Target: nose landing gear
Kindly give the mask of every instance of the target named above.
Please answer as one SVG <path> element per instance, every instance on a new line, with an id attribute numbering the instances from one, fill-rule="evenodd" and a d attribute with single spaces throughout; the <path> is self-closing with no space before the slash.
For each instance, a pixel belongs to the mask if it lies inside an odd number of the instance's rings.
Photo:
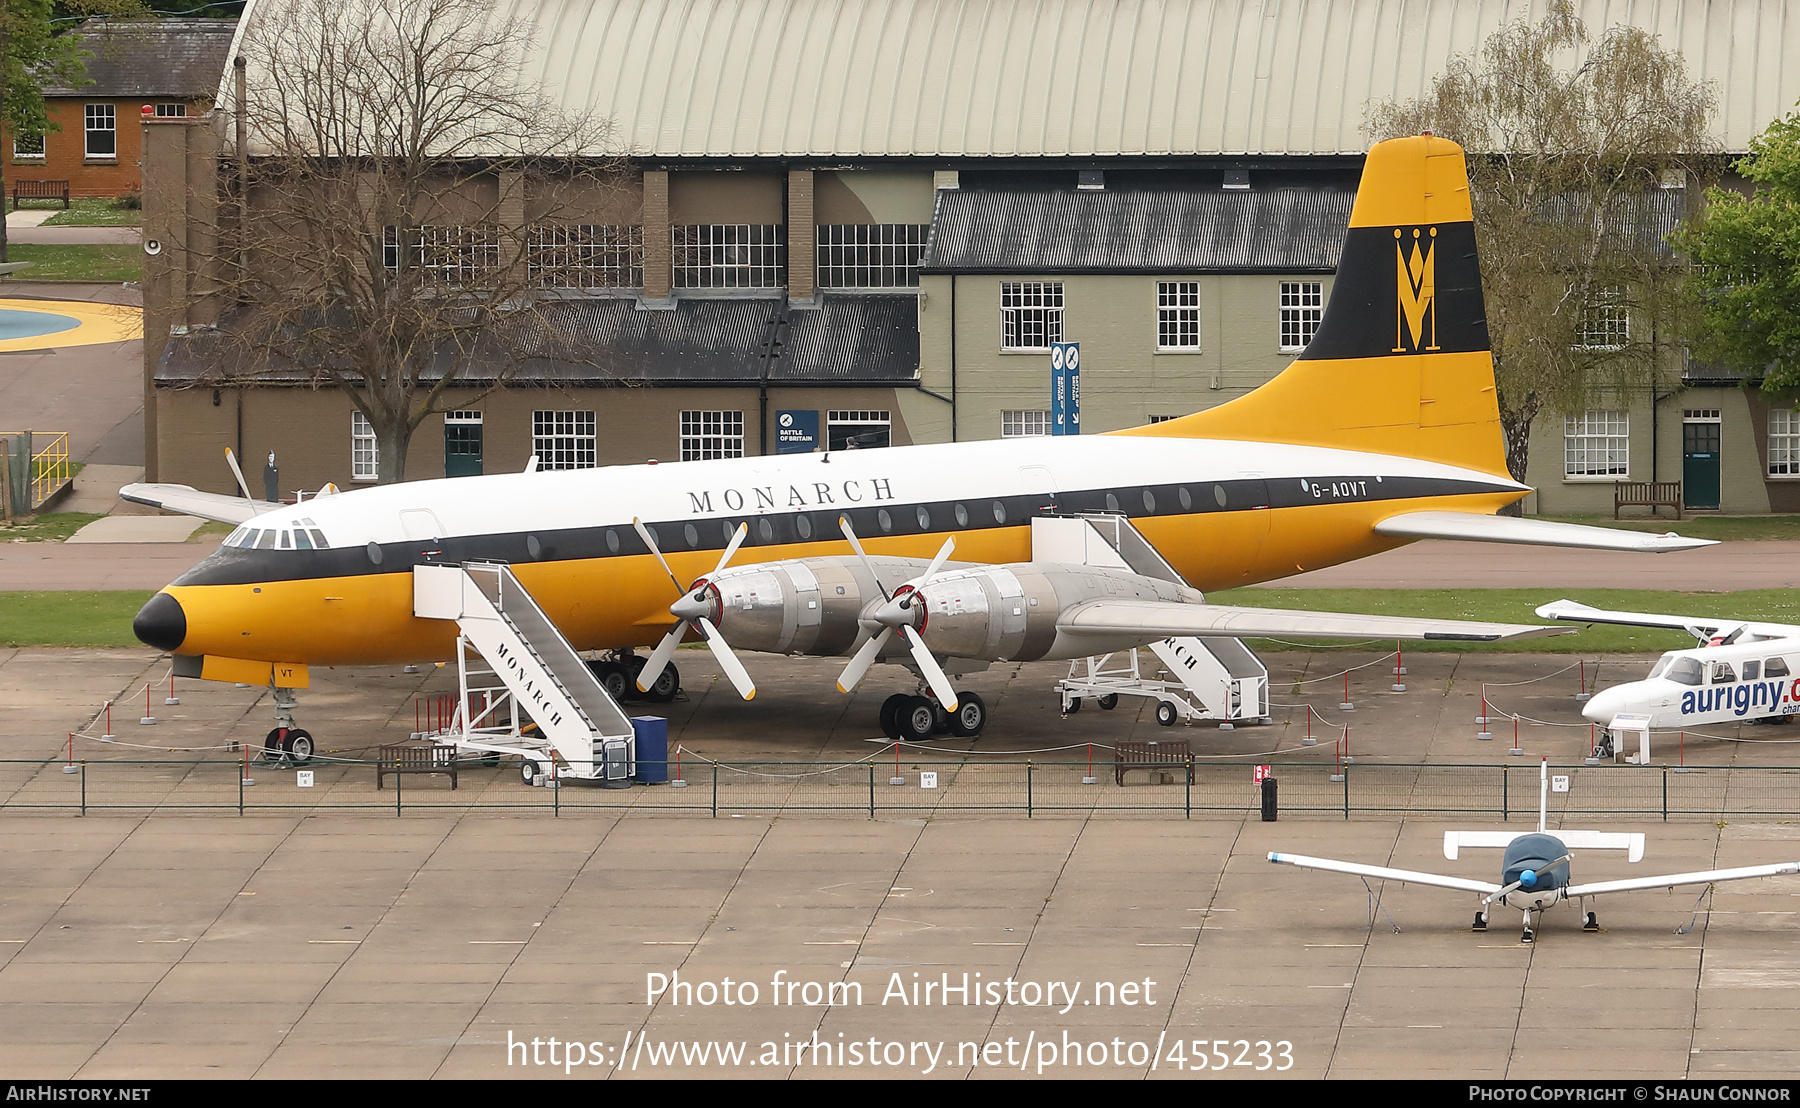
<path id="1" fill-rule="evenodd" d="M 266 736 L 259 758 L 266 762 L 276 764 L 287 761 L 297 764 L 309 763 L 315 752 L 315 741 L 309 732 L 297 726 L 293 714 L 297 701 L 292 688 L 273 687 L 276 725 Z"/>

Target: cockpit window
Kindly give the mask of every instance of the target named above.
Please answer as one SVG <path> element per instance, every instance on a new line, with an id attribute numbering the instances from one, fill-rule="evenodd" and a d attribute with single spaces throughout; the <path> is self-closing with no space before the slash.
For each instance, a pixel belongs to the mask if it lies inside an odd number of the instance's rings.
<path id="1" fill-rule="evenodd" d="M 263 530 L 256 544 L 257 549 L 274 549 L 279 533 L 273 529 Z"/>
<path id="2" fill-rule="evenodd" d="M 1668 667 L 1671 659 L 1666 655 L 1657 661 L 1650 672 L 1647 679 L 1655 679 L 1662 676 L 1664 672 Z"/>
<path id="3" fill-rule="evenodd" d="M 1699 661 L 1690 657 L 1680 657 L 1673 661 L 1664 676 L 1669 680 L 1689 686 L 1700 686 L 1703 680 L 1703 672 Z"/>

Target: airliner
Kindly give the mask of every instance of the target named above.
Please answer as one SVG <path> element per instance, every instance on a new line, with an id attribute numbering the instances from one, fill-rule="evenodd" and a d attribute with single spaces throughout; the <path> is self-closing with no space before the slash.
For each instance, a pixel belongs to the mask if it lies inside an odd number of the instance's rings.
<path id="1" fill-rule="evenodd" d="M 1332 295 L 1311 344 L 1286 370 L 1254 392 L 1203 412 L 1110 433 L 469 477 L 388 485 L 277 506 L 169 485 L 128 485 L 125 498 L 241 524 L 217 550 L 150 599 L 133 622 L 141 641 L 175 655 L 178 673 L 292 689 L 305 687 L 307 667 L 449 660 L 457 649 L 455 624 L 414 616 L 414 566 L 504 561 L 574 649 L 609 652 L 617 692 L 628 678 L 665 700 L 679 687 L 668 657 L 688 633 L 706 640 L 744 696 L 755 692 L 733 649 L 851 657 L 839 687 L 848 692 L 876 659 L 913 669 L 921 696 L 888 698 L 882 726 L 970 706 L 959 733 L 985 718 L 948 678 L 994 661 L 1077 657 L 1178 635 L 1499 639 L 1552 632 L 1555 628 L 1211 606 L 1204 592 L 1290 576 L 1430 538 L 1657 551 L 1708 545 L 1700 541 L 1495 515 L 1530 492 L 1506 468 L 1463 152 L 1455 143 L 1425 134 L 1376 144 L 1367 158 Z M 1120 519 L 1144 538 L 1169 573 L 1033 559 L 1033 519 L 1078 516 Z M 648 660 L 633 649 L 661 642 Z"/>

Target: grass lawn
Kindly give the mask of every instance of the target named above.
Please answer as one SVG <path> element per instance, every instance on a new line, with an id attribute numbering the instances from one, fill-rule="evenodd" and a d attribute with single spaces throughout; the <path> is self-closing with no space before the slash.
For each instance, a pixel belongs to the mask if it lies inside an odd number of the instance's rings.
<path id="1" fill-rule="evenodd" d="M 131 631 L 132 618 L 153 593 L 146 591 L 42 591 L 34 592 L 0 592 L 0 646 L 94 646 L 127 647 L 140 645 Z"/>
<path id="2" fill-rule="evenodd" d="M 14 276 L 18 280 L 62 280 L 110 282 L 140 281 L 142 277 L 142 248 L 134 244 L 31 244 L 17 243 L 8 245 L 8 259 L 32 264 Z"/>
<path id="3" fill-rule="evenodd" d="M 1718 616 L 1800 624 L 1800 593 L 1785 588 L 1715 593 L 1680 593 L 1645 590 L 1584 589 L 1562 592 L 1537 589 L 1390 590 L 1382 589 L 1285 589 L 1246 588 L 1208 593 L 1208 601 L 1227 605 L 1473 620 L 1521 624 L 1553 624 L 1532 614 L 1535 607 L 1563 597 L 1598 608 L 1629 611 Z M 1406 642 L 1405 652 L 1477 652 L 1481 651 L 1584 654 L 1651 653 L 1692 647 L 1695 641 L 1683 631 L 1660 629 L 1568 624 L 1582 629 L 1572 634 L 1500 644 Z M 1249 639 L 1252 648 L 1263 652 L 1296 648 L 1291 644 Z"/>
<path id="4" fill-rule="evenodd" d="M 11 524 L 0 520 L 0 541 L 62 542 L 85 525 L 103 517 L 100 513 L 62 512 L 25 517 Z"/>
<path id="5" fill-rule="evenodd" d="M 1686 537 L 1727 541 L 1774 540 L 1800 540 L 1800 516 L 1790 515 L 1747 516 L 1689 515 L 1678 521 L 1666 516 L 1658 519 L 1632 518 L 1615 521 L 1609 517 L 1557 516 L 1532 517 L 1555 521 L 1648 532 L 1658 534 L 1673 531 Z"/>
<path id="6" fill-rule="evenodd" d="M 61 210 L 61 202 L 26 201 L 24 207 L 56 207 L 58 213 L 45 221 L 44 226 L 139 226 L 141 222 L 141 208 L 125 208 L 117 206 L 117 198 L 72 198 L 72 207 L 66 211 Z"/>

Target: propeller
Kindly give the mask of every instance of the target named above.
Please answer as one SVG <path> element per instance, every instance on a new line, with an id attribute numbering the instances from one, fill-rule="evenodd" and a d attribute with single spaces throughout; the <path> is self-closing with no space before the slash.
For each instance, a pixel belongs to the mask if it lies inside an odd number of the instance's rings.
<path id="1" fill-rule="evenodd" d="M 753 682 L 715 625 L 706 615 L 715 609 L 716 589 L 703 577 L 684 589 L 660 551 L 654 538 L 639 519 L 634 518 L 633 526 L 664 569 L 680 596 L 669 608 L 679 621 L 656 647 L 638 675 L 637 684 L 641 691 L 648 691 L 669 661 L 690 626 L 698 627 L 702 638 L 729 679 L 744 700 L 753 700 L 756 690 Z M 747 535 L 747 523 L 740 523 L 711 574 L 716 574 L 728 564 Z"/>
<path id="2" fill-rule="evenodd" d="M 225 451 L 226 460 L 236 479 L 238 485 L 246 500 L 255 505 L 255 499 L 251 494 L 244 476 L 231 448 L 227 447 Z"/>
<path id="3" fill-rule="evenodd" d="M 840 517 L 839 526 L 881 591 L 885 602 L 866 619 L 859 621 L 872 636 L 849 662 L 838 680 L 839 691 L 848 693 L 858 685 L 883 648 L 890 634 L 898 628 L 906 639 L 915 664 L 946 711 L 956 711 L 958 700 L 950 680 L 924 643 L 914 625 L 914 605 L 924 599 L 918 589 L 933 578 L 954 549 L 954 539 L 948 537 L 924 573 L 888 593 L 858 540 L 847 517 Z"/>
<path id="4" fill-rule="evenodd" d="M 1539 870 L 1528 869 L 1521 872 L 1519 880 L 1485 897 L 1481 902 L 1484 907 L 1497 900 L 1502 900 L 1509 894 L 1520 889 L 1532 890 L 1536 888 L 1539 877 L 1559 865 L 1572 859 L 1572 854 L 1566 854 L 1555 860 L 1547 863 Z"/>

